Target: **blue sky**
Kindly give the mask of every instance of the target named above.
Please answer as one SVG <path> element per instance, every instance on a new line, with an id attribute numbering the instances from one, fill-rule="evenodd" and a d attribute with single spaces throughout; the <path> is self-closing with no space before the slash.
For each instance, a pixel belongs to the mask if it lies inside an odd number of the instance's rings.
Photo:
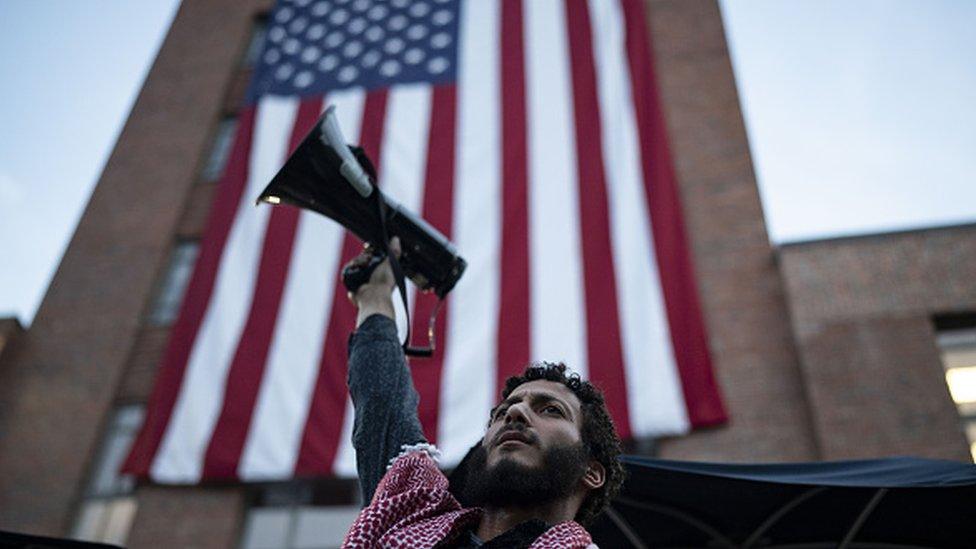
<path id="1" fill-rule="evenodd" d="M 4 129 L 0 134 L 0 256 L 5 264 L 0 269 L 0 317 L 14 315 L 27 325 L 31 320 L 106 161 L 178 5 L 178 0 L 1 0 L 0 9 L 0 115 Z"/>
<path id="2" fill-rule="evenodd" d="M 771 241 L 776 243 L 976 221 L 976 64 L 971 60 L 976 49 L 976 2 L 936 0 L 720 0 Z M 14 315 L 29 325 L 177 8 L 179 0 L 1 0 L 0 9 L 0 115 L 0 258 L 0 317 Z"/>
<path id="3" fill-rule="evenodd" d="M 722 7 L 742 104 L 771 240 L 782 242 L 976 221 L 976 32 L 976 2 L 936 0 L 722 0 Z"/>

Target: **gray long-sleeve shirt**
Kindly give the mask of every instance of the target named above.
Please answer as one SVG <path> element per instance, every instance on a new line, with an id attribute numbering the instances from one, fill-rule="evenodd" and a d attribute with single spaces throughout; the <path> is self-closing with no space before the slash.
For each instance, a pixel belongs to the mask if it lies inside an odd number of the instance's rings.
<path id="1" fill-rule="evenodd" d="M 348 384 L 355 411 L 353 444 L 356 451 L 358 472 L 364 505 L 368 505 L 378 484 L 385 472 L 389 461 L 400 453 L 402 445 L 426 442 L 417 413 L 419 397 L 414 387 L 398 337 L 395 322 L 386 316 L 375 314 L 367 318 L 350 337 L 348 351 L 349 361 Z"/>

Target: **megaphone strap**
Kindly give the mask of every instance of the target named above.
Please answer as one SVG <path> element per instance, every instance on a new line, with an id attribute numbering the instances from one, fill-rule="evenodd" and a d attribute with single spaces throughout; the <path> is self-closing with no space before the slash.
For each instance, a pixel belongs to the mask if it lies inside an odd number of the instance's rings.
<path id="1" fill-rule="evenodd" d="M 379 186 L 374 185 L 375 191 L 373 195 L 378 204 L 382 242 L 376 245 L 385 252 L 390 262 L 397 288 L 401 297 L 406 317 L 406 336 L 402 346 L 406 356 L 428 357 L 432 356 L 435 344 L 434 335 L 434 327 L 437 313 L 440 307 L 441 299 L 439 298 L 437 304 L 433 310 L 428 325 L 428 345 L 424 347 L 414 347 L 410 346 L 411 336 L 411 326 L 409 306 L 406 288 L 406 278 L 403 270 L 396 256 L 389 248 L 389 236 L 386 224 L 386 204 Z"/>

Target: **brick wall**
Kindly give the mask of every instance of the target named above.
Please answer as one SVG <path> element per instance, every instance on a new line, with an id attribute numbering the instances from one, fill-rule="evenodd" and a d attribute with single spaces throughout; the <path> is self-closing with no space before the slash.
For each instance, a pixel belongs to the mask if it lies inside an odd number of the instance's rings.
<path id="1" fill-rule="evenodd" d="M 659 446 L 662 457 L 722 461 L 792 461 L 813 459 L 817 457 L 779 272 L 767 236 L 719 8 L 714 0 L 650 0 L 648 12 L 657 73 L 698 279 L 715 366 L 731 419 L 728 426 L 662 442 Z"/>
<path id="2" fill-rule="evenodd" d="M 3 359 L 4 384 L 0 385 L 0 529 L 54 535 L 66 534 L 105 420 L 109 416 L 159 270 L 164 267 L 185 203 L 208 151 L 229 88 L 233 85 L 256 11 L 267 6 L 265 0 L 184 0 L 31 327 Z"/>
<path id="3" fill-rule="evenodd" d="M 948 392 L 935 339 L 933 316 L 945 313 L 976 312 L 976 225 L 787 245 L 780 252 L 783 277 L 789 294 L 795 337 L 798 343 L 818 441 L 825 459 L 858 458 L 905 454 L 970 461 L 969 450 Z"/>
<path id="4" fill-rule="evenodd" d="M 244 508 L 240 489 L 232 487 L 208 487 L 204 488 L 186 487 L 154 487 L 140 488 L 138 495 L 139 508 L 127 544 L 132 549 L 180 548 L 191 549 L 229 549 L 235 546 L 242 528 Z"/>

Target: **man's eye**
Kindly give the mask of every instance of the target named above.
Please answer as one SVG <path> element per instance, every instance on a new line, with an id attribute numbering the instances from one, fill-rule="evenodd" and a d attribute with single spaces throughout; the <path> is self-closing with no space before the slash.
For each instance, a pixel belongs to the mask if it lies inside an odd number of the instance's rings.
<path id="1" fill-rule="evenodd" d="M 554 412 L 559 415 L 562 416 L 564 415 L 561 409 L 558 407 L 554 405 L 550 405 L 543 408 L 543 412 L 547 413 L 551 413 Z"/>

